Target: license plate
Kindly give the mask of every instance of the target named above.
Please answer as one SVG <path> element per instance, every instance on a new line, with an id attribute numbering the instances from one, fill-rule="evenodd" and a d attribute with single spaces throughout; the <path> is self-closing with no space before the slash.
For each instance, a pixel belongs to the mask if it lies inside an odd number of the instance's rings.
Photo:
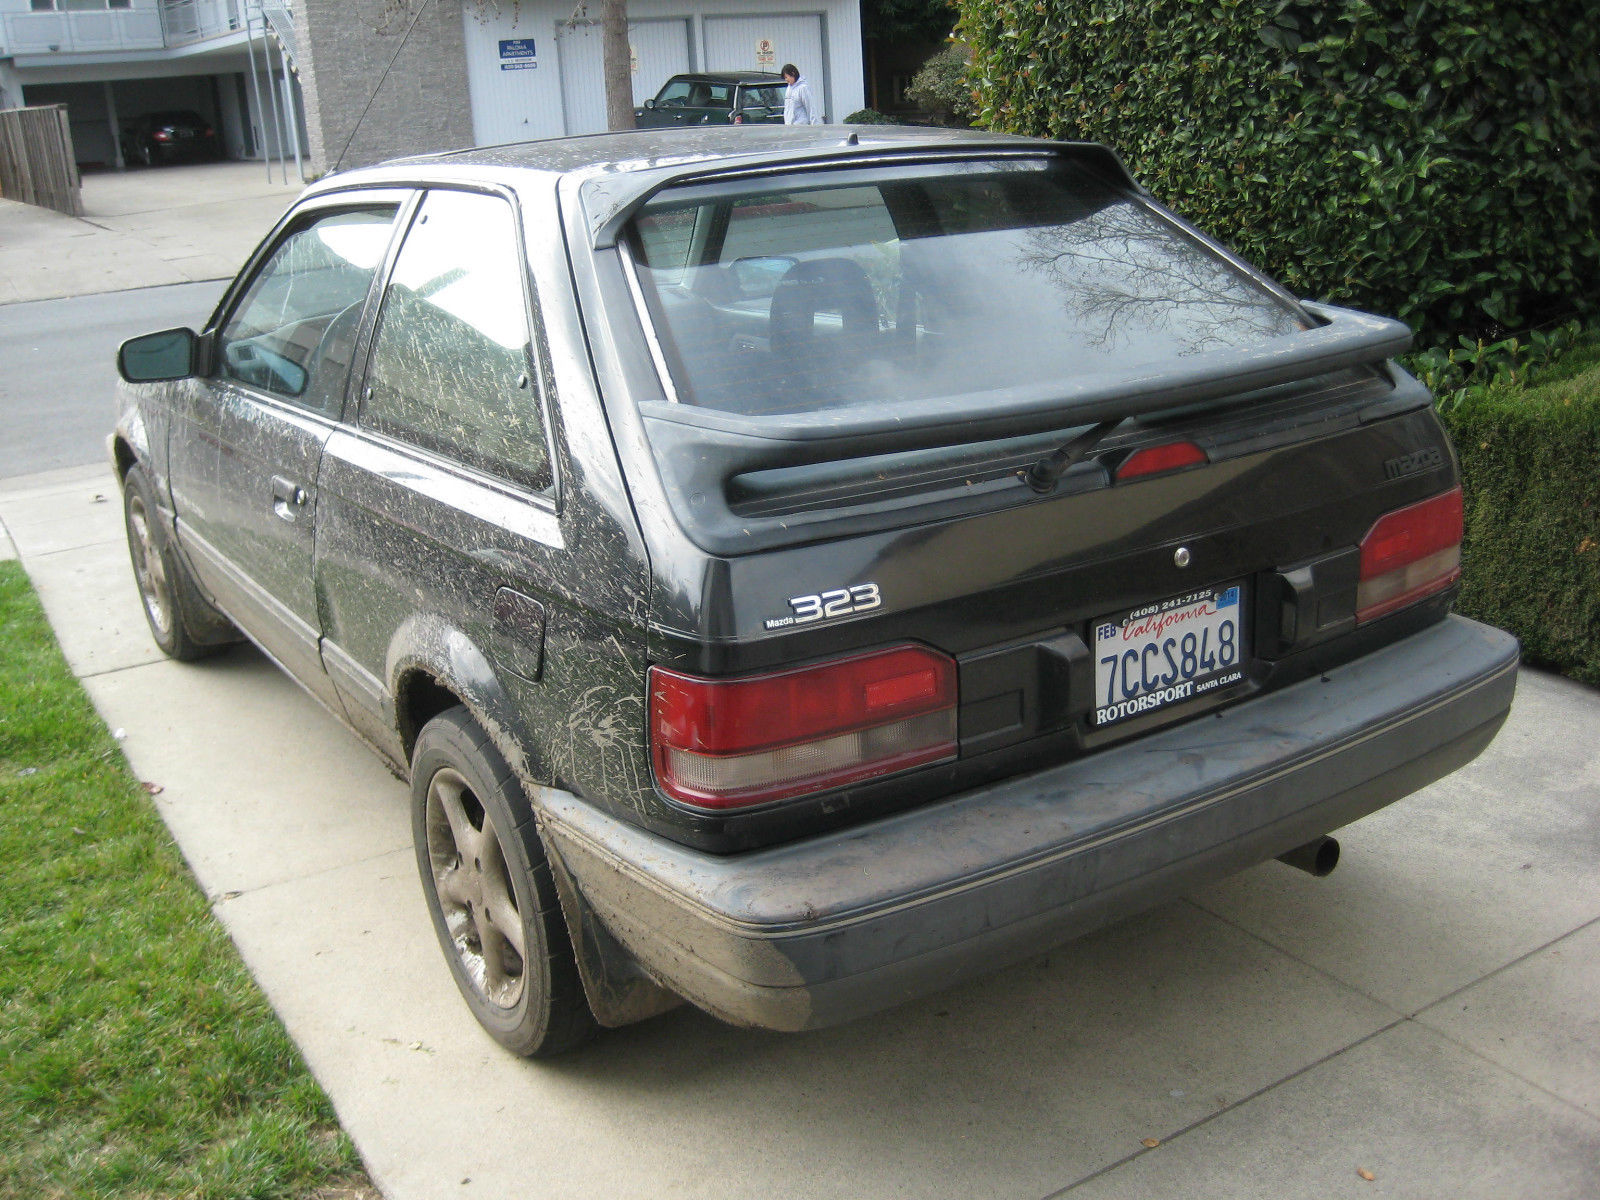
<path id="1" fill-rule="evenodd" d="M 1165 708 L 1241 681 L 1247 653 L 1243 620 L 1245 589 L 1242 584 L 1229 584 L 1184 594 L 1095 622 L 1094 649 L 1096 668 L 1094 724 L 1104 726 Z"/>

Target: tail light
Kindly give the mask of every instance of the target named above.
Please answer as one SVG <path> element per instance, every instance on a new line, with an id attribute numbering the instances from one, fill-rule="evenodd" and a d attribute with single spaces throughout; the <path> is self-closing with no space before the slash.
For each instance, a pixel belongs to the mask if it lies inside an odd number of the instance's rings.
<path id="1" fill-rule="evenodd" d="M 804 668 L 730 680 L 700 678 L 655 666 L 650 671 L 650 716 L 653 761 L 658 785 L 671 797 L 698 808 L 730 809 L 827 789 L 956 756 L 957 669 L 953 659 L 924 647 L 902 646 Z"/>
<path id="2" fill-rule="evenodd" d="M 1128 457 L 1115 472 L 1116 480 L 1122 481 L 1132 478 L 1169 472 L 1207 462 L 1207 457 L 1202 448 L 1190 441 L 1181 441 L 1140 449 Z"/>
<path id="3" fill-rule="evenodd" d="M 1460 577 L 1460 546 L 1463 530 L 1463 495 L 1459 486 L 1443 494 L 1386 514 L 1373 525 L 1360 544 L 1361 561 L 1357 598 L 1357 620 L 1364 623 L 1450 587 Z"/>
<path id="4" fill-rule="evenodd" d="M 151 135 L 153 140 L 163 142 L 171 140 L 171 134 L 166 130 L 156 130 Z"/>

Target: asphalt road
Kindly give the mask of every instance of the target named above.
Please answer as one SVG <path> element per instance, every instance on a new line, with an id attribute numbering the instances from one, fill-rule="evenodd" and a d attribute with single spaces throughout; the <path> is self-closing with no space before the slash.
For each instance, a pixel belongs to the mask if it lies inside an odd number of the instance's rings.
<path id="1" fill-rule="evenodd" d="M 226 283 L 219 280 L 0 306 L 0 473 L 0 479 L 103 461 L 106 437 L 114 422 L 115 353 L 122 340 L 138 334 L 181 325 L 196 327 L 205 320 Z"/>

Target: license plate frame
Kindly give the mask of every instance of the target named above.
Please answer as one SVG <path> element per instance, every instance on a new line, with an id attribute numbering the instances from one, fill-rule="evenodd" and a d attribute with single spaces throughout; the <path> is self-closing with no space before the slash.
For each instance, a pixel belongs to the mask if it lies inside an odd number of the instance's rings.
<path id="1" fill-rule="evenodd" d="M 1245 580 L 1233 580 L 1153 602 L 1092 621 L 1090 628 L 1095 675 L 1095 705 L 1089 716 L 1095 728 L 1104 728 L 1137 717 L 1159 712 L 1243 682 L 1249 654 L 1248 588 Z"/>

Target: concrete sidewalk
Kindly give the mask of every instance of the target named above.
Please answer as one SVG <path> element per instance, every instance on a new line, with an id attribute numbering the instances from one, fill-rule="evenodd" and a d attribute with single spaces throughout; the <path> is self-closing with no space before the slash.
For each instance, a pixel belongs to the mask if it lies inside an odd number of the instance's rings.
<path id="1" fill-rule="evenodd" d="M 199 666 L 163 661 L 144 629 L 126 559 L 115 479 L 98 467 L 0 483 L 0 511 L 73 665 L 140 776 L 164 787 L 155 801 L 228 929 L 336 1106 L 378 1185 L 393 1200 L 457 1197 L 1023 1197 L 1500 1197 L 1600 1196 L 1600 725 L 1600 694 L 1556 677 L 1525 670 L 1513 718 L 1487 755 L 1459 774 L 1340 833 L 1346 862 L 1323 882 L 1274 863 L 996 976 L 834 1031 L 790 1036 L 734 1030 L 688 1009 L 610 1035 L 575 1057 L 540 1066 L 508 1057 L 480 1032 L 457 997 L 429 926 L 410 849 L 406 788 L 287 679 L 246 647 Z"/>
<path id="2" fill-rule="evenodd" d="M 93 173 L 83 176 L 84 217 L 73 218 L 45 209 L 0 198 L 0 304 L 232 277 L 252 250 L 303 187 L 291 176 L 287 185 L 260 163 L 225 162 Z"/>

